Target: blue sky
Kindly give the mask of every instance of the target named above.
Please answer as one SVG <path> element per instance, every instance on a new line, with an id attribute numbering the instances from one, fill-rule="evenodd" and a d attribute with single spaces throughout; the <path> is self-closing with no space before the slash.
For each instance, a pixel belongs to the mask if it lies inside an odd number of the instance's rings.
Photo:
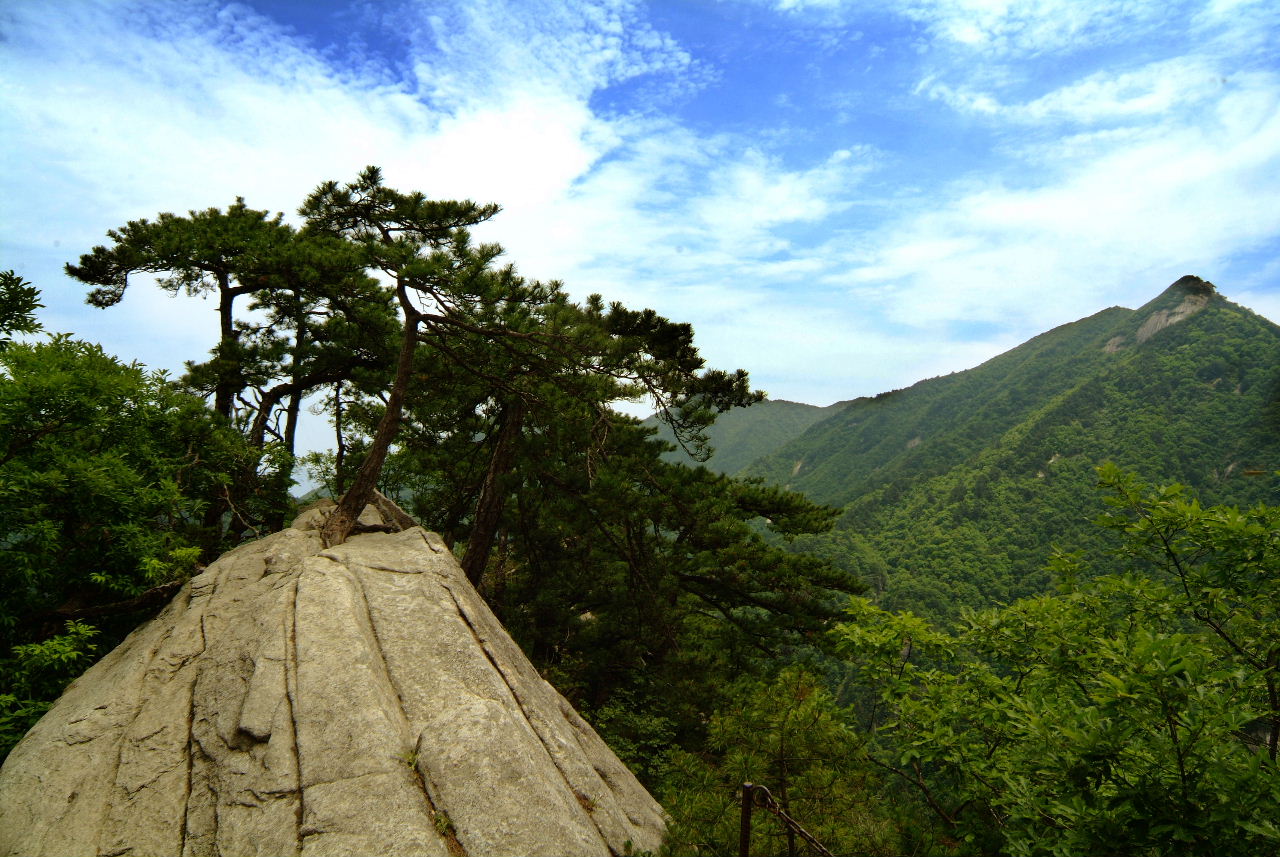
<path id="1" fill-rule="evenodd" d="M 0 8 L 0 268 L 14 268 L 45 291 L 45 326 L 102 342 L 120 356 L 175 369 L 213 344 L 213 308 L 136 283 L 121 306 L 103 312 L 83 305 L 83 289 L 60 270 L 127 220 L 230 203 L 241 194 L 251 206 L 291 213 L 321 180 L 350 180 L 366 164 L 381 165 L 392 187 L 501 203 L 505 211 L 480 231 L 529 277 L 561 279 L 578 298 L 594 292 L 694 324 L 703 354 L 718 368 L 745 368 L 772 397 L 824 404 L 971 367 L 1044 330 L 1114 305 L 1138 307 L 1186 272 L 1210 279 L 1231 299 L 1280 321 L 1280 3 L 1242 0 L 898 0 L 524 0 L 145 2 L 7 0 Z"/>

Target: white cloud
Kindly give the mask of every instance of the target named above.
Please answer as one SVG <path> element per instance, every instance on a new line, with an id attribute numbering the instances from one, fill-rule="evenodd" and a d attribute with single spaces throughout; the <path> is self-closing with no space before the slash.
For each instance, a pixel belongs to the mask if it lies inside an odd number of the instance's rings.
<path id="1" fill-rule="evenodd" d="M 846 270 L 833 270 L 826 281 L 848 283 L 858 296 L 881 303 L 889 317 L 924 326 L 962 319 L 1017 326 L 1031 333 L 1110 304 L 1144 302 L 1158 286 L 1190 271 L 1212 277 L 1280 232 L 1280 210 L 1270 203 L 1280 191 L 1280 75 L 1259 55 L 1273 11 L 1246 2 L 1231 10 L 1178 6 L 1169 12 L 1168 48 L 1155 41 L 1125 55 L 1140 59 L 1089 65 L 1062 83 L 1065 67 L 1035 55 L 1138 40 L 1163 5 L 947 0 L 912 5 L 907 13 L 926 23 L 941 42 L 966 45 L 938 60 L 913 91 L 977 121 L 997 139 L 1005 161 L 978 174 L 961 176 L 853 247 L 833 240 L 826 251 L 847 260 Z M 1189 37 L 1189 53 L 1174 56 L 1171 46 Z"/>
<path id="2" fill-rule="evenodd" d="M 964 85 L 955 87 L 930 76 L 921 81 L 914 91 L 943 102 L 954 109 L 1020 123 L 1070 122 L 1084 124 L 1104 122 L 1143 120 L 1198 106 L 1220 94 L 1231 83 L 1225 70 L 1205 57 L 1188 56 L 1153 62 L 1131 71 L 1102 70 L 1024 103 L 1002 104 L 995 95 Z"/>
<path id="3" fill-rule="evenodd" d="M 941 101 L 957 111 L 968 113 L 994 115 L 1006 112 L 1007 108 L 1003 105 L 991 94 L 978 91 L 968 86 L 956 87 L 941 81 L 931 74 L 923 80 L 915 87 L 914 94 L 918 95 L 923 94 L 934 100 Z"/>
<path id="4" fill-rule="evenodd" d="M 58 27 L 41 20 L 47 9 L 30 6 L 14 7 L 7 38 L 5 85 L 0 92 L 0 107 L 8 118 L 2 143 L 13 163 L 39 164 L 39 171 L 8 171 L 3 181 L 8 198 L 47 199 L 38 186 L 50 176 L 82 188 L 85 214 L 68 219 L 67 212 L 32 220 L 61 226 L 95 220 L 94 231 L 161 208 L 226 205 L 238 191 L 260 206 L 293 209 L 304 192 L 335 168 L 348 173 L 377 151 L 406 151 L 413 136 L 430 129 L 431 123 L 404 94 L 377 81 L 345 81 L 259 18 L 221 13 L 204 21 L 213 27 L 205 33 L 179 12 L 201 10 L 203 6 L 172 7 L 173 17 L 158 21 L 103 5 L 68 4 Z M 162 26 L 166 35 L 158 39 L 148 30 Z M 20 228 L 27 234 L 34 221 L 25 219 Z"/>
<path id="5" fill-rule="evenodd" d="M 738 278 L 737 293 L 748 293 L 779 281 L 789 282 L 821 265 L 805 256 L 784 233 L 790 227 L 820 222 L 847 207 L 849 194 L 867 170 L 874 155 L 865 151 L 839 150 L 809 169 L 792 169 L 747 143 L 729 136 L 699 136 L 668 121 L 641 119 L 611 124 L 619 142 L 606 159 L 549 204 L 494 224 L 492 230 L 525 272 L 538 277 L 562 276 L 578 294 L 600 289 L 599 282 L 612 282 L 626 301 L 652 304 L 682 288 L 699 289 L 722 278 Z"/>
<path id="6" fill-rule="evenodd" d="M 252 204 L 291 211 L 311 187 L 325 178 L 350 178 L 366 163 L 380 163 L 391 181 L 435 193 L 490 198 L 516 208 L 545 202 L 580 176 L 617 141 L 606 123 L 592 116 L 585 99 L 605 83 L 642 74 L 676 72 L 689 67 L 690 59 L 658 33 L 633 22 L 632 4 L 517 4 L 500 11 L 491 3 L 454 4 L 452 25 L 439 18 L 440 4 L 426 6 L 437 20 L 414 27 L 411 19 L 398 22 L 411 33 L 429 32 L 439 48 L 419 63 L 423 80 L 398 83 L 333 67 L 268 21 L 236 6 L 222 9 L 212 4 L 70 4 L 59 8 L 57 26 L 48 26 L 48 8 L 33 3 L 10 8 L 1 109 L 9 120 L 3 141 L 11 163 L 42 162 L 58 178 L 90 195 L 103 227 L 162 208 L 225 205 L 235 193 L 244 193 Z M 42 197 L 26 192 L 36 177 L 10 170 L 4 186 L 10 198 Z M 412 91 L 419 85 L 437 97 L 429 108 Z M 41 217 L 35 221 L 65 226 L 65 217 Z"/>
<path id="7" fill-rule="evenodd" d="M 1160 115 L 1175 109 L 1201 103 L 1218 94 L 1227 82 L 1226 77 L 1207 60 L 1196 57 L 1186 57 L 1151 63 L 1135 71 L 1118 74 L 1098 72 L 1068 86 L 1060 88 L 1022 106 L 1015 113 L 1016 117 L 1036 120 L 1063 118 L 1083 123 Z"/>
<path id="8" fill-rule="evenodd" d="M 588 171 L 600 156 L 617 144 L 617 134 L 605 123 L 595 118 L 582 102 L 550 92 L 544 95 L 513 95 L 501 104 L 478 106 L 442 120 L 433 133 L 416 141 L 415 156 L 431 180 L 431 193 L 440 197 L 469 198 L 500 202 L 509 212 L 535 209 L 558 198 L 576 179 Z"/>
<path id="9" fill-rule="evenodd" d="M 1089 45 L 1111 41 L 1120 30 L 1131 33 L 1135 27 L 1148 26 L 1173 12 L 1169 3 L 1152 0 L 1118 3 L 1107 0 L 929 0 L 907 4 L 902 11 L 928 25 L 937 38 L 989 55 L 1000 56 L 1020 56 L 1072 50 Z"/>
<path id="10" fill-rule="evenodd" d="M 1072 141 L 1031 149 L 1039 175 L 1008 171 L 1025 186 L 1011 186 L 999 177 L 956 184 L 952 195 L 932 208 L 888 227 L 876 239 L 879 249 L 866 261 L 864 249 L 847 253 L 852 269 L 830 279 L 851 285 L 858 294 L 874 283 L 889 315 L 905 323 L 926 324 L 967 319 L 1017 323 L 1036 330 L 1116 302 L 1144 300 L 1157 285 L 1190 271 L 1210 278 L 1236 254 L 1248 252 L 1280 231 L 1280 209 L 1272 203 L 1280 192 L 1280 81 L 1257 74 L 1207 105 L 1208 121 L 1165 124 L 1099 141 L 1082 154 Z"/>
<path id="11" fill-rule="evenodd" d="M 774 8 L 784 12 L 843 13 L 848 16 L 878 13 L 904 17 L 926 26 L 936 43 L 991 57 L 1022 57 L 1073 51 L 1115 40 L 1121 34 L 1132 35 L 1135 30 L 1155 28 L 1171 17 L 1181 15 L 1178 3 L 1167 0 L 1128 0 L 1122 3 L 1111 0 L 767 0 Z"/>
<path id="12" fill-rule="evenodd" d="M 516 102 L 499 118 L 479 107 L 464 115 L 433 114 L 403 89 L 377 77 L 356 77 L 330 67 L 268 22 L 247 12 L 193 3 L 167 6 L 81 3 L 58 7 L 56 26 L 50 26 L 50 8 L 31 3 L 6 9 L 0 140 L 9 167 L 0 178 L 0 193 L 23 206 L 6 206 L 2 233 L 9 264 L 43 267 L 23 272 L 45 289 L 50 311 L 58 326 L 101 339 L 114 351 L 177 369 L 182 358 L 198 357 L 214 338 L 214 314 L 136 283 L 122 307 L 102 314 L 77 310 L 81 286 L 64 283 L 56 267 L 104 240 L 106 229 L 159 211 L 224 206 L 240 193 L 255 207 L 292 212 L 314 185 L 327 178 L 348 179 L 369 162 L 384 165 L 391 182 L 426 188 L 468 175 L 473 195 L 498 189 L 473 179 L 508 180 L 514 170 L 539 168 L 548 181 L 570 181 L 590 158 L 590 130 L 577 104 Z M 547 195 L 536 183 L 520 182 L 530 198 Z M 517 146 L 509 135 L 514 131 L 525 139 Z"/>
<path id="13" fill-rule="evenodd" d="M 703 234 L 715 236 L 718 243 L 734 252 L 756 256 L 787 249 L 787 242 L 773 232 L 781 224 L 819 221 L 846 207 L 848 203 L 843 199 L 855 178 L 867 166 L 848 150 L 839 150 L 814 169 L 796 171 L 788 170 L 759 151 L 748 150 L 743 157 L 716 170 L 709 177 L 710 193 L 695 201 L 691 212 Z"/>
<path id="14" fill-rule="evenodd" d="M 392 26 L 407 32 L 416 45 L 420 58 L 415 64 L 420 92 L 441 108 L 500 101 L 511 90 L 551 91 L 583 101 L 603 86 L 652 74 L 683 79 L 696 86 L 704 71 L 691 55 L 667 35 L 652 28 L 643 18 L 635 0 L 526 0 L 516 3 L 499 0 L 413 0 L 408 7 L 417 11 L 418 26 L 405 26 L 397 9 Z"/>

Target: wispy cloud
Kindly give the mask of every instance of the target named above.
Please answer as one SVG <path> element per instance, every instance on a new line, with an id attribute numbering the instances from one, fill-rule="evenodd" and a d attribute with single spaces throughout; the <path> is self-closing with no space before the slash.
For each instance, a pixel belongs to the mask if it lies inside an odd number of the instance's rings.
<path id="1" fill-rule="evenodd" d="M 1134 0 L 1120 4 L 1109 0 L 928 0 L 906 4 L 903 12 L 928 25 L 936 38 L 993 56 L 1025 56 L 1076 50 L 1091 45 L 1115 41 L 1121 34 L 1130 39 L 1135 33 L 1158 26 L 1171 12 L 1176 14 L 1176 5 L 1163 0 Z"/>
<path id="2" fill-rule="evenodd" d="M 386 25 L 411 38 L 417 58 L 414 65 L 420 92 L 436 107 L 447 111 L 475 103 L 495 103 L 513 92 L 550 92 L 584 100 L 603 87 L 651 74 L 695 85 L 704 73 L 703 65 L 669 36 L 649 25 L 635 0 L 531 0 L 515 4 L 498 0 L 467 0 L 463 2 L 434 2 L 413 0 L 395 9 Z"/>
<path id="3" fill-rule="evenodd" d="M 4 171 L 6 197 L 25 199 L 37 208 L 5 228 L 25 240 L 49 240 L 40 227 L 102 230 L 120 221 L 162 208 L 224 205 L 239 191 L 261 206 L 292 208 L 310 186 L 335 165 L 354 169 L 373 151 L 407 151 L 418 136 L 436 125 L 405 93 L 383 81 L 342 77 L 265 19 L 243 10 L 194 4 L 69 4 L 59 8 L 57 26 L 49 26 L 50 8 L 37 4 L 10 6 L 5 23 L 6 82 L 0 93 L 0 106 L 8 120 L 0 134 L 10 164 L 29 167 Z M 65 204 L 66 197 L 40 192 L 47 180 L 79 188 L 80 212 L 40 210 Z M 83 233 L 60 236 L 82 242 Z"/>
<path id="4" fill-rule="evenodd" d="M 1156 28 L 1171 15 L 1179 14 L 1181 4 L 1167 0 L 1130 0 L 1120 3 L 1109 0 L 763 0 L 782 12 L 854 15 L 889 14 L 907 18 L 925 27 L 932 41 L 941 46 L 953 46 L 988 57 L 1011 58 L 1073 51 L 1093 45 L 1112 42 L 1122 35 L 1129 39 L 1139 32 Z"/>
<path id="5" fill-rule="evenodd" d="M 1280 189 L 1280 78 L 1274 72 L 1274 51 L 1263 46 L 1275 36 L 1276 8 L 1264 3 L 1080 2 L 1076 0 L 945 0 L 892 4 L 849 0 L 779 0 L 774 7 L 790 13 L 854 17 L 874 12 L 905 17 L 926 28 L 930 38 L 919 45 L 921 76 L 910 95 L 955 112 L 961 127 L 982 129 L 1000 156 L 901 200 L 886 222 L 868 232 L 841 234 L 822 248 L 832 264 L 823 282 L 849 284 L 852 295 L 902 323 L 942 332 L 955 321 L 969 319 L 1034 330 L 1137 295 L 1188 271 L 1211 274 L 1264 245 L 1280 228 L 1280 210 L 1268 202 Z M 1060 56 L 1086 55 L 1081 63 L 1062 63 Z"/>
<path id="6" fill-rule="evenodd" d="M 1156 118 L 1174 111 L 1197 106 L 1214 98 L 1229 82 L 1227 69 L 1203 57 L 1190 56 L 1158 61 L 1128 72 L 1099 71 L 1024 103 L 1001 103 L 996 95 L 967 86 L 953 87 L 931 76 L 921 81 L 915 92 L 941 101 L 954 109 L 1022 123 L 1066 122 L 1087 124 Z"/>

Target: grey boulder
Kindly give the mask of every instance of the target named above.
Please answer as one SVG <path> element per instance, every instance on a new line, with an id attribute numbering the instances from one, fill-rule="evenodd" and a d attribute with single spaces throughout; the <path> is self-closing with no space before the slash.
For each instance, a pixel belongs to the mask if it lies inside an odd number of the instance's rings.
<path id="1" fill-rule="evenodd" d="M 228 553 L 190 581 L 161 613 L 74 682 L 10 755 L 0 773 L 0 855 L 306 855 L 614 855 L 659 848 L 665 831 L 663 810 L 564 698 L 542 679 L 476 593 L 443 543 L 382 504 L 365 510 L 365 532 L 326 550 L 317 535 L 321 512 L 306 513 L 292 527 Z"/>

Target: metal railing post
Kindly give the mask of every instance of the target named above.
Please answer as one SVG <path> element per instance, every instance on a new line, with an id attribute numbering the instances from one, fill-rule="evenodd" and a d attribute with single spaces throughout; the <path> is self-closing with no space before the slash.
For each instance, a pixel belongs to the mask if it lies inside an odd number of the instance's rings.
<path id="1" fill-rule="evenodd" d="M 794 835 L 798 835 L 816 853 L 822 857 L 833 857 L 835 856 L 784 810 L 779 806 L 767 787 L 744 781 L 742 788 L 742 798 L 739 857 L 750 857 L 751 817 L 753 807 L 758 803 L 760 807 L 772 813 L 781 821 L 788 835 L 789 849 L 794 849 Z"/>
<path id="2" fill-rule="evenodd" d="M 744 782 L 742 786 L 742 795 L 740 829 L 740 840 L 739 857 L 750 857 L 751 821 L 755 786 L 749 782 Z"/>

